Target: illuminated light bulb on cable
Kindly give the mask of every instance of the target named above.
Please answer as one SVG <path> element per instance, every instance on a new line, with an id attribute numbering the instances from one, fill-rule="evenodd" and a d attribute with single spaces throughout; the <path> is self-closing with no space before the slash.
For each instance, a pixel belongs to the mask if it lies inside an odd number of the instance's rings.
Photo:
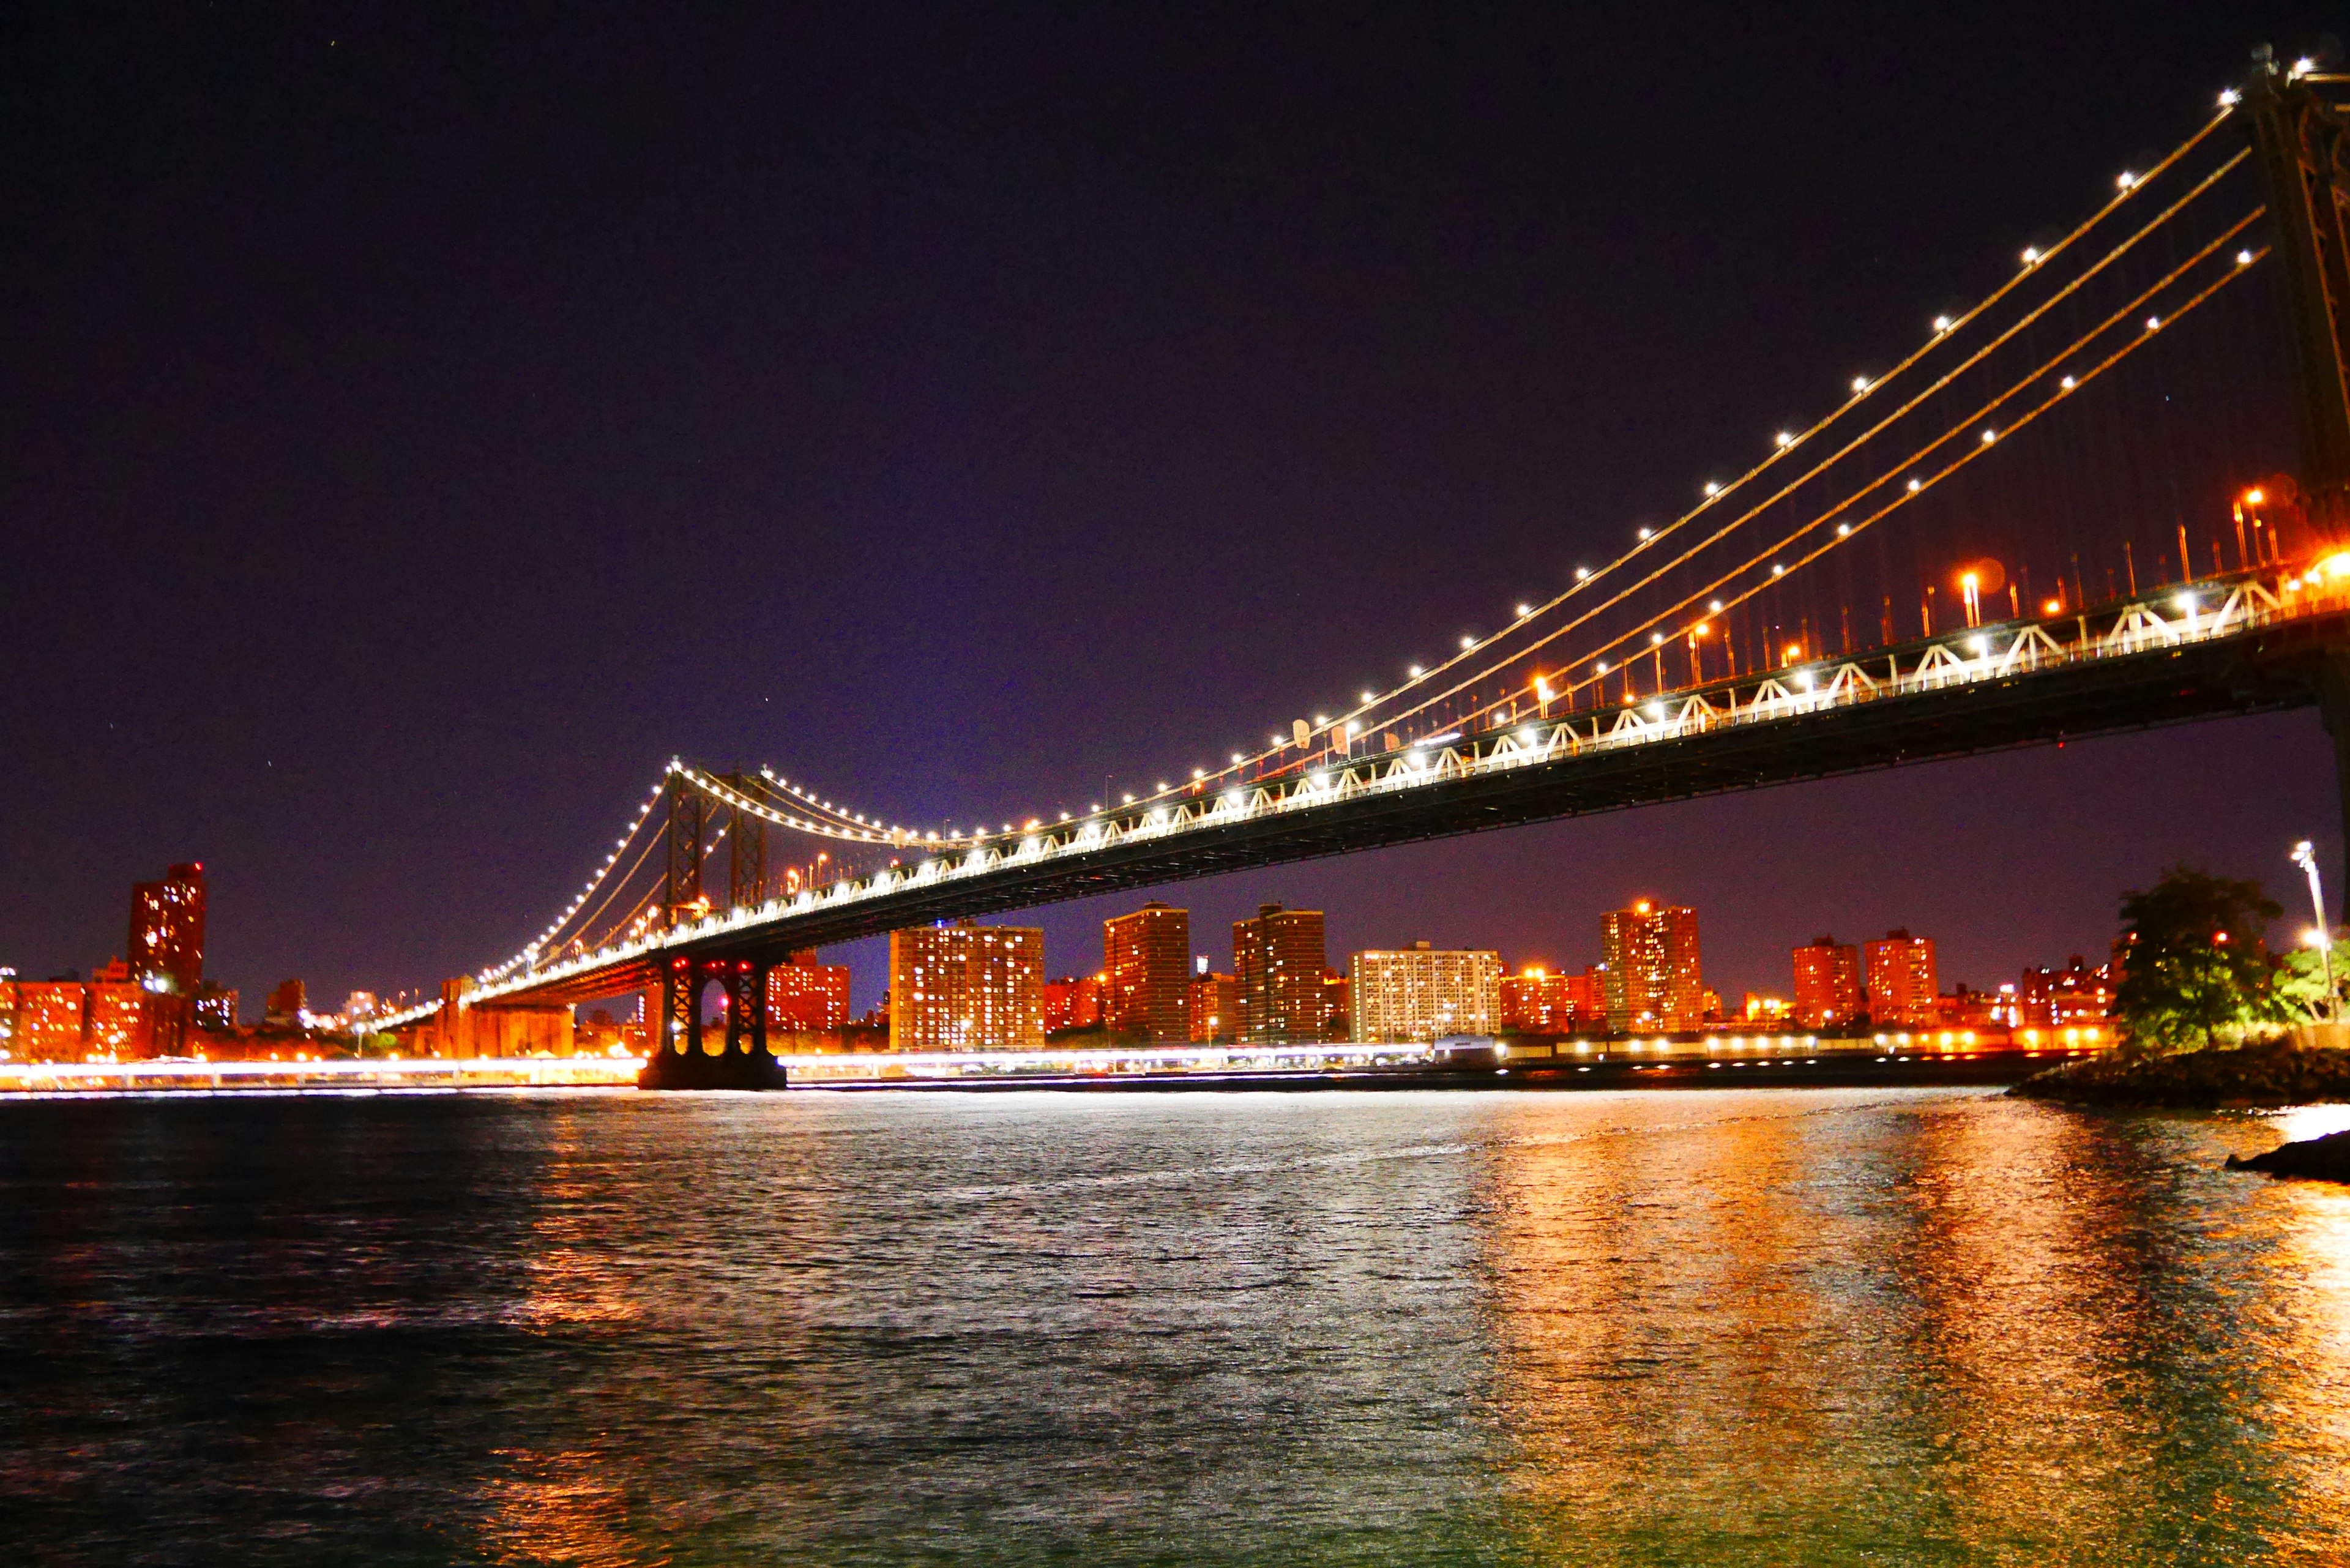
<path id="1" fill-rule="evenodd" d="M 1610 666 L 1604 659 L 1596 662 L 1595 669 L 1596 674 L 1603 675 L 1607 673 Z"/>
<path id="2" fill-rule="evenodd" d="M 1781 564 L 1773 564 L 1771 575 L 1774 577 L 1783 576 L 1786 568 Z"/>
<path id="3" fill-rule="evenodd" d="M 2117 176 L 2117 185 L 2120 190 L 2126 191 L 2132 188 L 2137 182 L 2137 178 L 2132 172 L 2125 171 Z"/>
<path id="4" fill-rule="evenodd" d="M 1588 579 L 1591 575 L 1590 570 L 1586 567 L 1578 566 L 1575 570 L 1575 579 L 1579 582 Z"/>
<path id="5" fill-rule="evenodd" d="M 1723 608 L 1722 603 L 1717 598 L 1709 601 L 1709 607 L 1711 611 L 1717 614 L 1721 612 Z"/>
<path id="6" fill-rule="evenodd" d="M 1638 539 L 1644 542 L 1649 539 L 1652 535 L 1652 530 L 1646 526 L 1641 526 L 1637 531 Z"/>
<path id="7" fill-rule="evenodd" d="M 2035 247 L 2028 247 L 2022 253 L 2021 261 L 2027 266 L 2034 265 L 2041 259 L 2041 254 Z"/>
<path id="8" fill-rule="evenodd" d="M 1993 430 L 1986 429 L 1981 434 L 1981 442 L 1984 445 L 1991 444 L 1996 440 L 1996 433 Z"/>
<path id="9" fill-rule="evenodd" d="M 1952 318 L 1946 316 L 1938 316 L 1933 318 L 1933 329 L 1937 334 L 1950 331 L 1953 324 Z"/>
<path id="10" fill-rule="evenodd" d="M 1521 619 L 1530 617 L 1534 613 L 1533 607 L 1524 604 L 1521 604 L 1515 607 L 1517 615 Z"/>
<path id="11" fill-rule="evenodd" d="M 2061 388 L 2066 390 L 2075 389 L 2076 384 L 2075 379 L 2069 374 L 2061 379 L 2060 384 Z"/>
<path id="12" fill-rule="evenodd" d="M 1867 377 L 1862 376 L 1856 376 L 1851 382 L 1851 390 L 1856 394 L 1866 393 L 1869 389 L 1871 384 Z"/>
<path id="13" fill-rule="evenodd" d="M 1838 537 L 1848 537 L 1851 532 L 1851 525 L 1847 523 L 1838 524 L 1837 534 Z"/>
<path id="14" fill-rule="evenodd" d="M 1719 494 L 1721 488 L 1718 483 L 1708 481 L 1703 486 L 1703 493 L 1709 498 Z"/>
<path id="15" fill-rule="evenodd" d="M 1774 436 L 1774 445 L 1780 449 L 1783 449 L 1791 446 L 1795 439 L 1792 433 L 1785 431 L 1779 431 Z"/>
<path id="16" fill-rule="evenodd" d="M 1375 693 L 1369 691 L 1364 691 L 1359 697 L 1359 702 L 1367 704 L 1376 701 Z"/>
<path id="17" fill-rule="evenodd" d="M 2304 57 L 2296 60 L 2291 74 L 2296 77 L 2311 74 L 2316 68 L 2314 59 Z"/>
<path id="18" fill-rule="evenodd" d="M 2236 264 L 2241 266 L 2250 265 L 2253 259 L 2253 253 L 2249 249 L 2244 249 L 2238 252 L 2235 258 Z"/>
<path id="19" fill-rule="evenodd" d="M 1920 481 L 1913 477 L 1908 481 L 1906 488 L 1911 493 L 1918 493 L 1922 488 Z"/>
<path id="20" fill-rule="evenodd" d="M 2232 108 L 2239 100 L 2239 95 L 2233 88 L 2222 89 L 2219 97 L 2219 105 L 2223 109 Z"/>
<path id="21" fill-rule="evenodd" d="M 2149 316 L 2145 322 L 2146 328 L 2148 332 L 2158 330 L 2162 324 L 2158 316 Z"/>
<path id="22" fill-rule="evenodd" d="M 1414 679 L 1419 678 L 1423 673 L 1422 666 L 1414 664 L 1409 667 L 1409 675 Z"/>
<path id="23" fill-rule="evenodd" d="M 1470 635 L 1463 635 L 1461 639 L 1461 648 L 1465 650 L 1473 649 L 1476 645 L 1476 639 Z"/>
<path id="24" fill-rule="evenodd" d="M 1662 634 L 1652 632 L 1650 639 L 1652 646 L 1661 646 L 1664 640 Z"/>

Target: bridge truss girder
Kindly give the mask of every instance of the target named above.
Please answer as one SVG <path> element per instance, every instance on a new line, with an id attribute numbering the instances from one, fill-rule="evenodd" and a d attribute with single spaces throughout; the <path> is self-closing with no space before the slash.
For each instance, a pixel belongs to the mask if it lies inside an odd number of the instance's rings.
<path id="1" fill-rule="evenodd" d="M 1263 816 L 1167 840 L 1139 839 L 1075 860 L 1045 860 L 978 877 L 913 886 L 890 895 L 761 921 L 668 950 L 663 959 L 784 961 L 791 950 L 848 941 L 899 929 L 1388 846 L 1937 760 L 2313 704 L 2331 662 L 2350 648 L 2350 610 L 2288 621 L 2226 640 L 2158 647 L 2139 654 L 1977 681 L 1752 726 L 1736 725 L 1403 791 L 1372 793 L 1302 814 Z M 651 975 L 650 958 L 576 975 L 503 999 L 512 1004 L 612 995 Z"/>

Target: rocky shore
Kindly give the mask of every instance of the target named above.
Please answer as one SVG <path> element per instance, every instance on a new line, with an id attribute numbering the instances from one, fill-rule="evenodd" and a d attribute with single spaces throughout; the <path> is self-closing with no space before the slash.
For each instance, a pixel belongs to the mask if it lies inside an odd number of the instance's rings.
<path id="1" fill-rule="evenodd" d="M 2212 1049 L 2137 1060 L 2111 1056 L 2074 1063 L 2038 1074 L 2007 1091 L 2013 1096 L 2081 1105 L 2198 1109 L 2270 1107 L 2327 1101 L 2350 1101 L 2350 1050 L 2305 1046 L 2289 1039 L 2235 1049 Z"/>
<path id="2" fill-rule="evenodd" d="M 2255 1170 L 2276 1176 L 2299 1177 L 2350 1183 L 2350 1130 L 2311 1139 L 2291 1142 L 2247 1160 L 2230 1156 L 2226 1162 L 2229 1168 Z"/>

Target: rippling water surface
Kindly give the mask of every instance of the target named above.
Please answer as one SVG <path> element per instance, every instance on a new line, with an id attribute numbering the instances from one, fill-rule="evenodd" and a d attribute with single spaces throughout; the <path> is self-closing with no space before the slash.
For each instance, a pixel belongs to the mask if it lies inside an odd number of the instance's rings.
<path id="1" fill-rule="evenodd" d="M 2092 1116 L 1951 1092 L 1648 1094 L 591 1096 L 137 1100 L 0 1106 L 0 1533 L 14 1561 L 116 1563 L 2224 1563 L 2350 1561 L 2350 1190 L 2224 1173 L 2220 1157 L 2276 1141 L 2269 1122 Z M 2350 1122 L 2310 1112 L 2302 1134 Z"/>

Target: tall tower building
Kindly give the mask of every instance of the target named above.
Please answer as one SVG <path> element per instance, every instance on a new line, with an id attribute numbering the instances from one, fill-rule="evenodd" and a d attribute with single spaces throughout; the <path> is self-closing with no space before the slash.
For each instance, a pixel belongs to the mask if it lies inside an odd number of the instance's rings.
<path id="1" fill-rule="evenodd" d="M 1105 920 L 1104 1021 L 1113 1033 L 1142 1035 L 1153 1042 L 1181 1042 L 1189 1039 L 1191 949 L 1188 911 L 1152 901 L 1138 910 Z"/>
<path id="2" fill-rule="evenodd" d="M 1679 1031 L 1700 1026 L 1706 1014 L 1695 910 L 1685 907 L 1660 907 L 1644 898 L 1627 909 L 1607 913 L 1601 921 L 1607 1025 L 1615 1032 L 1648 1030 Z"/>
<path id="3" fill-rule="evenodd" d="M 1929 939 L 1913 937 L 1906 929 L 1895 929 L 1883 939 L 1866 944 L 1866 985 L 1871 1019 L 1877 1025 L 1925 1026 L 1934 1023 L 1939 994 L 1934 942 Z"/>
<path id="4" fill-rule="evenodd" d="M 903 929 L 891 933 L 889 1006 L 890 1048 L 894 1051 L 1042 1050 L 1044 1044 L 1044 934 L 1041 929 L 964 923 Z"/>
<path id="5" fill-rule="evenodd" d="M 1866 1001 L 1861 977 L 1860 953 L 1856 946 L 1836 943 L 1831 936 L 1821 936 L 1793 950 L 1793 1002 L 1797 1021 L 1807 1027 L 1817 1028 L 1851 1023 L 1866 1010 Z"/>
<path id="6" fill-rule="evenodd" d="M 149 988 L 192 999 L 200 988 L 203 971 L 206 895 L 202 864 L 171 866 L 163 880 L 134 883 L 128 941 L 128 961 L 131 979 Z"/>
<path id="7" fill-rule="evenodd" d="M 1253 919 L 1234 922 L 1233 936 L 1238 1025 L 1233 1037 L 1243 1044 L 1320 1040 L 1326 1036 L 1325 919 L 1321 911 L 1286 909 L 1277 904 L 1266 904 Z"/>
<path id="8" fill-rule="evenodd" d="M 1501 963 L 1497 952 L 1434 950 L 1425 941 L 1409 950 L 1364 951 L 1354 955 L 1351 963 L 1352 1040 L 1366 1044 L 1433 1040 L 1451 1035 L 1495 1033 L 1500 1024 Z"/>

